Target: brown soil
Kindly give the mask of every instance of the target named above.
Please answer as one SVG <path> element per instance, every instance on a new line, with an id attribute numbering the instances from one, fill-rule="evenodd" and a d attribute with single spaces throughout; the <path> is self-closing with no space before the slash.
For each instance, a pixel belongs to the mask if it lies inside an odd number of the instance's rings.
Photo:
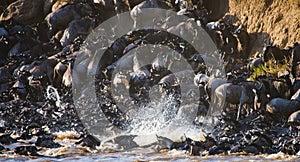
<path id="1" fill-rule="evenodd" d="M 243 24 L 247 29 L 251 36 L 251 42 L 252 49 L 251 54 L 257 53 L 262 51 L 264 44 L 272 42 L 282 48 L 286 48 L 289 46 L 293 46 L 293 42 L 300 42 L 300 0 L 235 0 L 229 0 L 229 10 L 224 17 L 225 21 L 232 23 L 239 24 Z"/>

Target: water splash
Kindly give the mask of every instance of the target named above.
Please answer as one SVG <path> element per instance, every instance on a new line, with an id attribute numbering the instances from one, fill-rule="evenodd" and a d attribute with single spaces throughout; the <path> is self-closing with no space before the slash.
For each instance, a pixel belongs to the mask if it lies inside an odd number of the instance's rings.
<path id="1" fill-rule="evenodd" d="M 139 108 L 138 110 L 134 110 L 135 114 L 131 116 L 132 120 L 130 125 L 132 129 L 127 132 L 122 132 L 122 133 L 110 138 L 115 138 L 119 136 L 135 135 L 134 141 L 140 146 L 143 146 L 151 144 L 157 141 L 156 135 L 166 137 L 174 141 L 180 141 L 181 137 L 185 136 L 190 138 L 194 140 L 201 140 L 205 134 L 209 133 L 213 127 L 212 120 L 204 119 L 205 124 L 201 126 L 193 124 L 196 118 L 198 109 L 198 105 L 191 103 L 180 107 L 176 107 L 176 101 L 172 95 L 167 97 L 158 99 L 159 100 L 153 100 L 148 104 Z"/>
<path id="2" fill-rule="evenodd" d="M 159 100 L 153 101 L 144 106 L 139 107 L 131 118 L 132 118 L 131 125 L 131 132 L 132 134 L 141 135 L 151 134 L 156 133 L 165 127 L 170 124 L 175 117 L 177 112 L 178 112 L 178 107 L 176 106 L 176 102 L 174 96 L 170 95 L 168 96 Z"/>

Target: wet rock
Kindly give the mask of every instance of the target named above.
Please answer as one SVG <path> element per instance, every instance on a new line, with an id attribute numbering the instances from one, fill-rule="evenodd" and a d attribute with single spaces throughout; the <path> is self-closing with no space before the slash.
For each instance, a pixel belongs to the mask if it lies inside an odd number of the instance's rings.
<path id="1" fill-rule="evenodd" d="M 21 132 L 21 133 L 19 137 L 18 136 L 17 140 L 21 139 L 24 140 L 28 140 L 32 138 L 34 136 L 30 133 L 28 132 L 30 131 L 25 130 L 27 131 Z"/>
<path id="2" fill-rule="evenodd" d="M 15 148 L 14 151 L 16 153 L 21 155 L 25 155 L 38 156 L 39 154 L 37 153 L 38 149 L 34 146 L 19 146 Z"/>
<path id="3" fill-rule="evenodd" d="M 256 137 L 257 138 L 253 140 L 253 144 L 256 146 L 262 147 L 261 148 L 265 151 L 269 150 L 269 147 L 272 146 L 272 141 L 271 139 L 267 134 L 263 133 L 264 134 L 260 134 Z"/>
<path id="4" fill-rule="evenodd" d="M 8 31 L 7 33 L 6 29 L 1 27 L 0 30 L 0 37 L 4 37 L 8 36 Z"/>
<path id="5" fill-rule="evenodd" d="M 16 23 L 28 25 L 29 24 L 36 23 L 40 22 L 43 18 L 44 14 L 43 13 L 43 9 L 44 1 L 42 0 L 37 0 L 33 1 L 29 0 L 19 0 L 9 5 L 6 10 L 2 13 L 0 17 L 0 21 L 9 21 L 11 20 Z"/>
<path id="6" fill-rule="evenodd" d="M 39 136 L 35 144 L 36 144 L 36 146 L 44 147 L 49 148 L 56 148 L 61 147 L 61 145 L 57 143 L 56 143 L 52 140 L 56 139 L 52 136 L 50 135 L 45 135 L 43 136 Z"/>
<path id="7" fill-rule="evenodd" d="M 235 153 L 243 151 L 242 150 L 240 145 L 234 145 L 236 146 L 232 146 L 230 150 L 231 153 Z"/>

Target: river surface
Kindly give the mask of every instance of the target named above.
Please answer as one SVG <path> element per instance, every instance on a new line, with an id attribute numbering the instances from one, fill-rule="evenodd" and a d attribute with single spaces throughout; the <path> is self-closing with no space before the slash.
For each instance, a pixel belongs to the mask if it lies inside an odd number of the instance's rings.
<path id="1" fill-rule="evenodd" d="M 127 161 L 299 161 L 299 156 L 290 156 L 282 153 L 267 155 L 258 155 L 254 156 L 238 155 L 231 155 L 197 156 L 191 156 L 187 155 L 184 151 L 177 151 L 173 150 L 166 152 L 161 152 L 159 153 L 151 151 L 147 149 L 135 149 L 135 150 L 123 152 L 103 153 L 96 153 L 90 154 L 86 153 L 85 155 L 77 154 L 70 154 L 62 156 L 57 158 L 49 157 L 25 157 L 17 156 L 1 155 L 0 161 L 29 161 L 33 162 L 42 161 L 109 161 L 107 162 L 114 161 L 118 161 L 122 162 Z"/>

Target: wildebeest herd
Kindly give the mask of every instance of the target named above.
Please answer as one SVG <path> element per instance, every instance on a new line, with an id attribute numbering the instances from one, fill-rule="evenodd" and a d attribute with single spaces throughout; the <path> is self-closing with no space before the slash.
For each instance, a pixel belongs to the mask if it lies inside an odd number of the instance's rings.
<path id="1" fill-rule="evenodd" d="M 242 24 L 238 25 L 228 24 L 221 19 L 215 22 L 203 1 L 168 0 L 135 0 L 131 1 L 123 0 L 118 1 L 106 0 L 93 1 L 85 0 L 56 0 L 42 1 L 19 0 L 8 1 L 1 6 L 3 12 L 0 18 L 0 89 L 1 97 L 0 112 L 1 120 L 5 123 L 0 125 L 0 152 L 9 151 L 4 145 L 38 136 L 35 146 L 21 146 L 14 149 L 15 153 L 26 155 L 38 155 L 36 146 L 50 148 L 60 147 L 54 140 L 50 133 L 44 130 L 45 126 L 49 127 L 51 132 L 73 129 L 81 134 L 81 143 L 92 148 L 100 144 L 83 127 L 72 105 L 72 95 L 71 90 L 72 84 L 79 84 L 80 80 L 73 73 L 88 74 L 96 70 L 91 68 L 96 60 L 84 58 L 86 53 L 80 51 L 80 47 L 90 32 L 107 19 L 119 13 L 129 11 L 134 22 L 134 27 L 138 26 L 141 21 L 139 15 L 143 8 L 161 8 L 175 11 L 179 15 L 184 15 L 190 18 L 183 22 L 178 22 L 178 25 L 168 27 L 169 31 L 183 30 L 187 35 L 189 32 L 185 25 L 191 21 L 195 22 L 207 32 L 218 48 L 220 56 L 224 59 L 226 76 L 221 78 L 210 73 L 206 67 L 202 57 L 191 45 L 175 36 L 163 31 L 145 30 L 134 31 L 123 36 L 108 46 L 103 59 L 99 61 L 96 84 L 100 87 L 100 103 L 102 111 L 111 123 L 122 128 L 128 122 L 125 115 L 116 107 L 112 107 L 113 100 L 108 94 L 111 89 L 105 89 L 108 85 L 122 83 L 127 87 L 135 104 L 147 102 L 149 88 L 158 83 L 168 94 L 179 94 L 175 100 L 180 103 L 180 91 L 178 89 L 180 83 L 168 69 L 172 66 L 176 66 L 176 58 L 172 54 L 164 60 L 158 56 L 151 65 L 140 68 L 133 68 L 130 78 L 119 81 L 111 78 L 112 73 L 119 58 L 129 51 L 144 43 L 169 45 L 186 59 L 192 67 L 194 84 L 199 88 L 200 96 L 198 116 L 220 114 L 220 121 L 203 142 L 193 141 L 188 138 L 181 142 L 174 142 L 170 148 L 189 150 L 191 155 L 200 155 L 205 149 L 210 154 L 242 152 L 257 154 L 262 153 L 275 153 L 280 151 L 290 154 L 296 154 L 300 149 L 297 126 L 299 122 L 300 104 L 299 94 L 300 84 L 300 46 L 297 42 L 288 49 L 281 49 L 275 45 L 271 44 L 266 45 L 260 56 L 253 59 L 250 56 L 251 47 L 249 34 Z M 286 73 L 275 76 L 261 75 L 249 80 L 256 69 L 266 65 L 269 60 L 277 64 L 288 63 L 283 60 L 291 60 Z M 45 97 L 46 87 L 50 85 L 58 89 L 66 105 L 64 110 L 60 110 L 54 101 Z M 128 63 L 138 67 L 138 59 L 135 55 Z M 83 59 L 79 61 L 82 68 L 73 69 L 75 59 Z M 197 119 L 194 124 L 202 125 Z M 243 112 L 245 105 L 247 112 Z M 237 105 L 235 110 L 232 105 Z M 163 63 L 168 62 L 167 66 Z"/>

